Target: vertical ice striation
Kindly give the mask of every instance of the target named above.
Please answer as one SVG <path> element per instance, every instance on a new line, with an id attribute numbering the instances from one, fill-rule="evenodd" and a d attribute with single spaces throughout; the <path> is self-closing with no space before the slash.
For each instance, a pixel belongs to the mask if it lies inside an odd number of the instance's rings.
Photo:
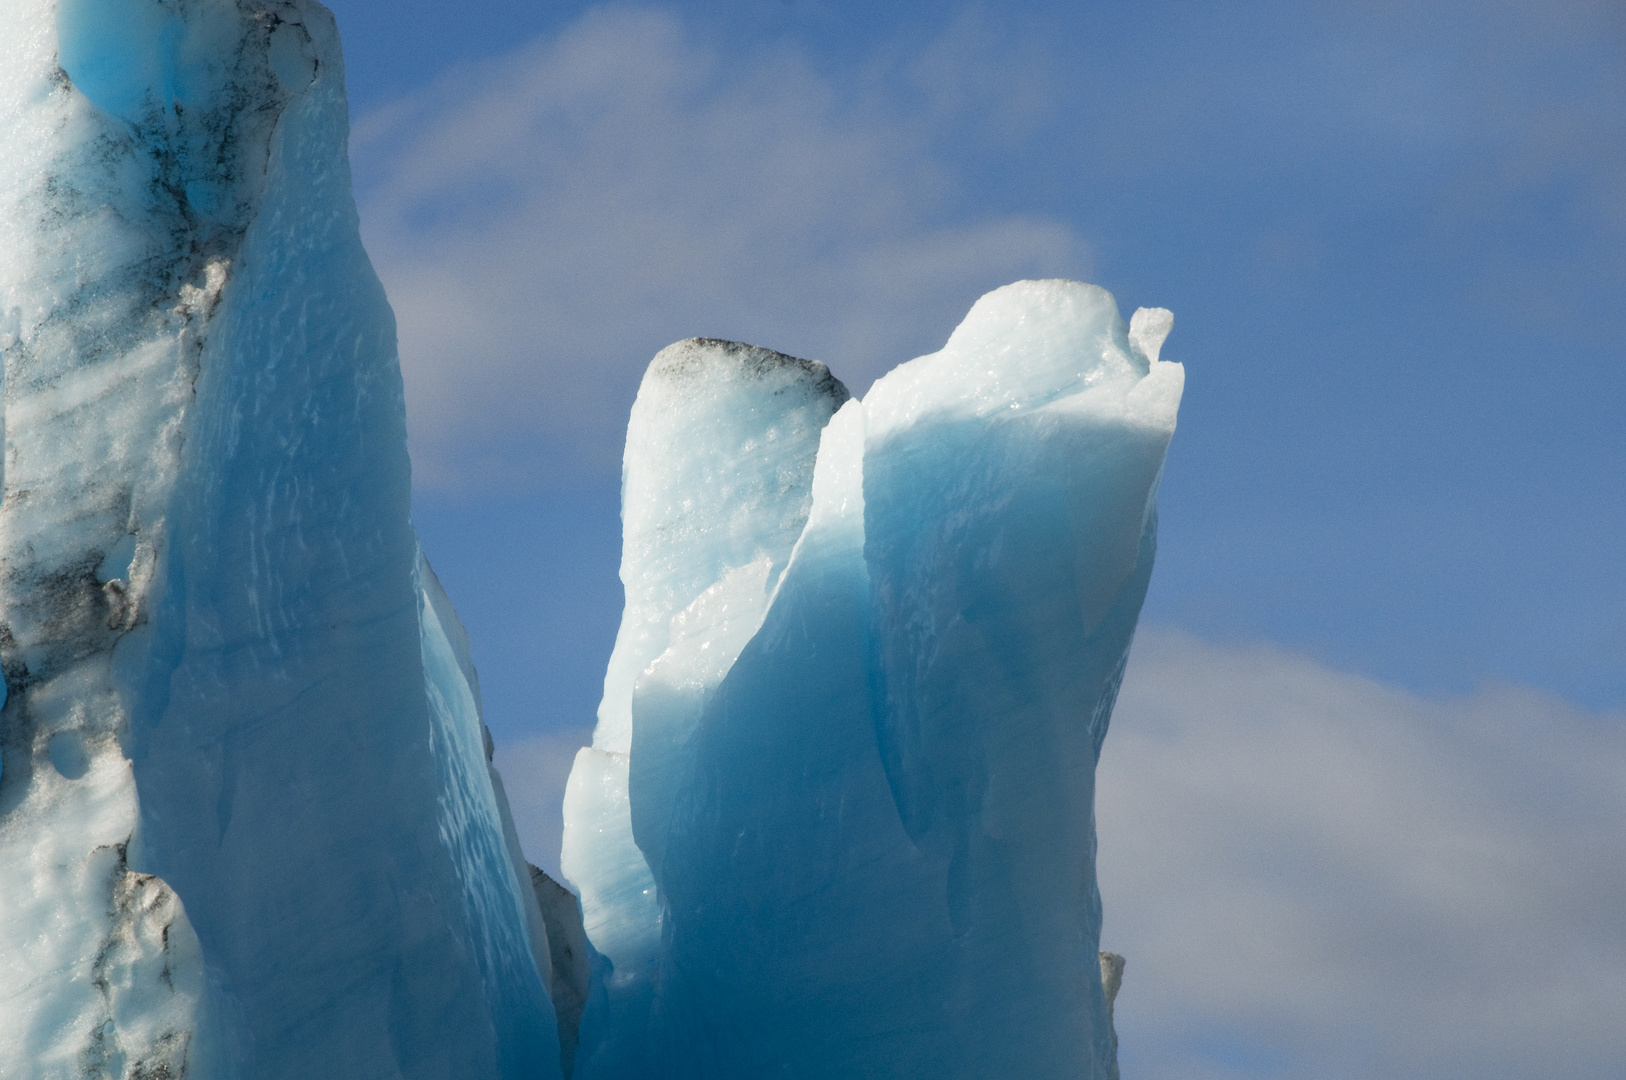
<path id="1" fill-rule="evenodd" d="M 165 880 L 133 868 L 138 799 L 125 748 L 136 703 L 120 665 L 140 655 L 160 587 L 170 494 L 181 465 L 183 420 L 231 255 L 240 244 L 257 194 L 257 171 L 221 159 L 228 143 L 263 152 L 286 91 L 245 50 L 215 55 L 203 38 L 236 33 L 236 11 L 212 8 L 188 36 L 178 12 L 152 4 L 95 4 L 7 3 L 0 15 L 0 335 L 5 358 L 7 487 L 0 509 L 0 650 L 9 695 L 0 724 L 0 974 L 0 1061 L 45 1075 L 182 1074 L 207 1051 L 197 1043 L 202 971 L 184 909 Z M 233 108 L 227 98 L 240 91 L 266 99 L 267 111 Z M 186 191 L 210 194 L 208 209 L 191 207 Z M 183 124 L 172 102 L 185 101 L 190 120 Z"/>
<path id="2" fill-rule="evenodd" d="M 633 587 L 642 565 L 660 565 L 665 532 L 633 542 L 633 528 L 657 505 L 683 508 L 687 489 L 643 486 L 638 463 L 680 461 L 694 475 L 731 464 L 752 410 L 736 406 L 734 425 L 695 423 L 685 402 L 665 402 L 661 428 L 634 412 L 624 490 L 629 554 L 627 623 L 666 618 L 666 633 L 636 655 L 625 766 L 613 791 L 632 827 L 618 864 L 648 877 L 635 902 L 600 886 L 610 875 L 578 856 L 566 869 L 598 903 L 587 924 L 594 943 L 634 940 L 648 1003 L 638 1012 L 589 1001 L 578 1073 L 587 1077 L 1109 1076 L 1114 1054 L 1098 959 L 1100 904 L 1094 877 L 1093 773 L 1153 561 L 1156 487 L 1182 388 L 1183 369 L 1157 358 L 1169 313 L 1143 309 L 1126 328 L 1107 292 L 1071 281 L 1021 282 L 983 297 L 940 352 L 903 365 L 835 414 L 821 434 L 805 520 L 781 574 L 778 554 L 712 563 L 704 591 L 647 609 Z M 583 849 L 583 831 L 607 818 L 584 751 L 567 798 L 566 855 Z M 685 568 L 722 533 L 715 515 L 697 515 L 666 554 Z M 612 661 L 606 706 L 628 680 Z M 601 713 L 600 733 L 621 731 L 620 712 Z M 748 529 L 737 514 L 728 518 L 728 536 Z"/>
<path id="3" fill-rule="evenodd" d="M 360 243 L 349 188 L 342 62 L 330 14 L 313 0 L 20 0 L 0 6 L 0 337 L 5 373 L 5 492 L 0 507 L 0 655 L 7 691 L 0 736 L 0 1073 L 47 1077 L 523 1077 L 558 1075 L 558 1040 L 547 992 L 547 935 L 488 759 L 466 639 L 418 549 L 408 516 L 409 469 L 392 316 Z"/>

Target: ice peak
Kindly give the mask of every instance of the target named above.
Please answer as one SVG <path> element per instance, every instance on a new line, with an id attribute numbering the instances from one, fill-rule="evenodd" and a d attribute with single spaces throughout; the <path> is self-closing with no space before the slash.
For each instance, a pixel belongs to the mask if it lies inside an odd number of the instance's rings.
<path id="1" fill-rule="evenodd" d="M 1163 308 L 1139 308 L 1132 315 L 1129 326 L 1128 337 L 1133 350 L 1149 364 L 1158 363 L 1161 346 L 1173 327 L 1173 312 Z"/>
<path id="2" fill-rule="evenodd" d="M 1133 350 L 1113 296 L 1098 286 L 1067 280 L 1022 280 L 980 297 L 940 351 L 899 366 L 876 383 L 864 398 L 871 442 L 876 442 L 932 413 L 975 417 L 1018 413 L 1085 392 L 1104 406 L 1121 399 L 1148 371 L 1147 360 Z"/>
<path id="3" fill-rule="evenodd" d="M 391 313 L 361 245 L 349 184 L 343 69 L 330 14 L 313 0 L 20 0 L 0 5 L 0 339 L 5 369 L 5 493 L 0 505 L 0 656 L 9 695 L 0 724 L 0 862 L 16 871 L 0 874 L 0 1075 L 557 1077 L 560 1045 L 543 978 L 549 955 L 542 916 L 482 742 L 476 680 L 454 617 L 423 562 L 411 527 L 402 389 Z"/>

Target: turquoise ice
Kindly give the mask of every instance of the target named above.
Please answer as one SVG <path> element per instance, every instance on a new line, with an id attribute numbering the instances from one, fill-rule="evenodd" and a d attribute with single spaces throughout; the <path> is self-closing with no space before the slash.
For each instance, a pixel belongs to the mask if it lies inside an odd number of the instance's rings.
<path id="1" fill-rule="evenodd" d="M 592 746 L 579 754 L 566 795 L 563 864 L 581 903 L 525 864 L 491 755 L 469 641 L 413 534 L 403 398 L 392 313 L 360 243 L 348 176 L 343 66 L 330 14 L 312 0 L 17 0 L 0 6 L 0 351 L 4 360 L 4 491 L 0 514 L 0 1074 L 36 1077 L 442 1078 L 1064 1077 L 1113 1075 L 1113 1043 L 1097 953 L 1102 908 L 1094 877 L 1093 774 L 1154 558 L 1156 491 L 1184 373 L 1158 357 L 1170 314 L 1143 308 L 1125 325 L 1105 290 L 1071 281 L 1018 282 L 981 298 L 941 351 L 899 366 L 856 401 L 823 364 L 737 343 L 694 338 L 657 355 L 632 409 L 623 477 L 625 607 Z"/>
<path id="2" fill-rule="evenodd" d="M 489 758 L 466 640 L 419 550 L 409 517 L 410 474 L 393 316 L 360 243 L 348 172 L 343 65 L 330 13 L 304 0 L 20 0 L 0 6 L 0 340 L 5 355 L 6 489 L 0 508 L 0 651 L 8 692 L 0 732 L 0 1074 L 35 1077 L 548 1077 L 560 1071 L 544 926 Z"/>
<path id="3" fill-rule="evenodd" d="M 715 341 L 674 345 L 689 362 L 675 390 L 670 349 L 653 363 L 634 409 L 624 470 L 626 619 L 612 660 L 594 746 L 579 755 L 566 800 L 565 874 L 581 887 L 604 989 L 584 1016 L 579 1074 L 590 1077 L 1108 1076 L 1116 1066 L 1097 953 L 1102 908 L 1094 877 L 1093 774 L 1154 558 L 1156 489 L 1183 385 L 1183 368 L 1158 358 L 1172 319 L 1163 309 L 1141 309 L 1126 327 L 1105 290 L 1071 281 L 1036 281 L 1000 288 L 979 301 L 942 351 L 896 368 L 858 402 L 830 383 L 821 365 Z M 718 477 L 742 477 L 741 491 L 714 509 Z"/>

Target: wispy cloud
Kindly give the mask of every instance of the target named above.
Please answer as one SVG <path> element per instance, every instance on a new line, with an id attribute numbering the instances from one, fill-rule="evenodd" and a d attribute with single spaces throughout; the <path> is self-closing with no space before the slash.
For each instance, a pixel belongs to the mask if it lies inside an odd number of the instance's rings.
<path id="1" fill-rule="evenodd" d="M 1416 1078 L 1617 1075 L 1626 1064 L 1626 1030 L 1619 1021 L 1626 981 L 1626 724 L 1531 692 L 1504 687 L 1459 700 L 1430 701 L 1269 648 L 1218 647 L 1172 633 L 1141 633 L 1099 772 L 1100 875 L 1107 915 L 1104 945 L 1130 958 L 1118 1012 L 1127 1074 L 1154 1080 L 1241 1075 Z"/>
<path id="2" fill-rule="evenodd" d="M 687 38 L 673 14 L 626 10 L 592 10 L 563 33 L 519 47 L 510 57 L 445 79 L 363 120 L 354 136 L 365 238 L 399 316 L 410 425 L 419 480 L 434 487 L 489 482 L 521 485 L 580 473 L 614 475 L 626 412 L 646 362 L 662 345 L 689 335 L 731 336 L 825 361 L 860 390 L 891 365 L 939 346 L 977 294 L 1021 276 L 1089 274 L 1083 242 L 1065 225 L 1039 216 L 947 218 L 954 178 L 933 157 L 924 128 L 898 112 L 866 108 L 864 79 L 838 86 L 786 49 L 719 55 Z M 938 53 L 928 53 L 916 83 L 926 100 L 950 87 L 926 61 L 967 66 L 975 45 L 959 27 Z M 1012 117 L 1028 115 L 1035 92 L 1025 85 L 1012 90 Z"/>

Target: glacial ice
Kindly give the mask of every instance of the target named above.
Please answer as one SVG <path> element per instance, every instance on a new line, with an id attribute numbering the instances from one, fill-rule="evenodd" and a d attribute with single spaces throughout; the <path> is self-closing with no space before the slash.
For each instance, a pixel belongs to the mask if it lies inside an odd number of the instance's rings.
<path id="1" fill-rule="evenodd" d="M 1104 1076 L 1116 1067 L 1099 957 L 1100 903 L 1093 872 L 1093 773 L 1153 561 L 1156 490 L 1183 383 L 1183 368 L 1157 356 L 1172 319 L 1161 309 L 1141 309 L 1126 328 L 1109 293 L 1074 281 L 1019 282 L 981 298 L 942 351 L 902 365 L 852 401 L 819 365 L 714 341 L 682 342 L 655 359 L 632 412 L 624 470 L 626 610 L 592 747 L 580 753 L 567 790 L 563 871 L 582 892 L 588 934 L 605 963 L 581 1026 L 576 1074 L 587 1077 Z M 799 403 L 793 435 L 786 437 L 786 406 Z M 740 492 L 719 492 L 721 478 L 742 477 Z M 682 393 L 670 372 L 684 358 Z"/>
<path id="2" fill-rule="evenodd" d="M 630 761 L 653 764 L 656 753 L 633 759 L 633 692 L 638 673 L 663 656 L 686 655 L 695 678 L 720 677 L 760 622 L 771 581 L 782 573 L 810 511 L 813 464 L 822 430 L 848 394 L 823 365 L 736 343 L 697 339 L 673 344 L 652 360 L 633 408 L 627 443 L 623 506 L 625 613 L 609 663 L 593 746 L 580 751 L 567 788 L 561 869 L 580 887 L 586 929 L 595 949 L 611 963 L 604 996 L 618 1031 L 640 1029 L 649 1005 L 661 930 L 655 889 L 628 802 Z M 598 1050 L 621 1061 L 622 1074 L 648 1068 L 641 1039 Z M 646 788 L 663 783 L 658 766 L 641 779 Z M 607 1022 L 594 1015 L 582 1038 L 588 1040 Z"/>
<path id="3" fill-rule="evenodd" d="M 1117 954 L 1103 951 L 1099 955 L 1102 982 L 1106 1005 L 1108 1038 L 1111 1050 L 1111 1063 L 1105 1080 L 1121 1080 L 1117 1060 L 1118 1040 L 1113 1022 L 1115 999 L 1121 987 L 1126 958 Z"/>
<path id="4" fill-rule="evenodd" d="M 0 7 L 0 341 L 5 359 L 6 474 L 0 513 L 0 656 L 8 692 L 0 728 L 0 1074 L 34 1077 L 556 1077 L 560 1042 L 546 987 L 552 969 L 544 921 L 488 758 L 466 638 L 420 553 L 408 516 L 409 470 L 393 318 L 361 245 L 349 189 L 342 62 L 330 13 L 304 0 L 18 0 Z"/>
<path id="5" fill-rule="evenodd" d="M 15 0 L 0 6 L 0 347 L 5 379 L 0 525 L 0 1075 L 57 1078 L 399 1078 L 1116 1077 L 1110 998 L 1119 970 L 1097 951 L 1101 909 L 1094 876 L 1093 772 L 1154 558 L 1156 491 L 1184 373 L 1158 356 L 1172 316 L 1143 308 L 1125 325 L 1105 290 L 1069 281 L 1019 282 L 981 298 L 941 351 L 899 366 L 856 401 L 822 364 L 732 342 L 693 338 L 662 351 L 645 375 L 629 425 L 623 485 L 625 607 L 592 746 L 579 753 L 567 788 L 562 865 L 579 898 L 525 863 L 491 752 L 469 640 L 411 529 L 403 399 L 392 314 L 360 243 L 348 180 L 343 66 L 330 14 L 313 0 Z"/>

